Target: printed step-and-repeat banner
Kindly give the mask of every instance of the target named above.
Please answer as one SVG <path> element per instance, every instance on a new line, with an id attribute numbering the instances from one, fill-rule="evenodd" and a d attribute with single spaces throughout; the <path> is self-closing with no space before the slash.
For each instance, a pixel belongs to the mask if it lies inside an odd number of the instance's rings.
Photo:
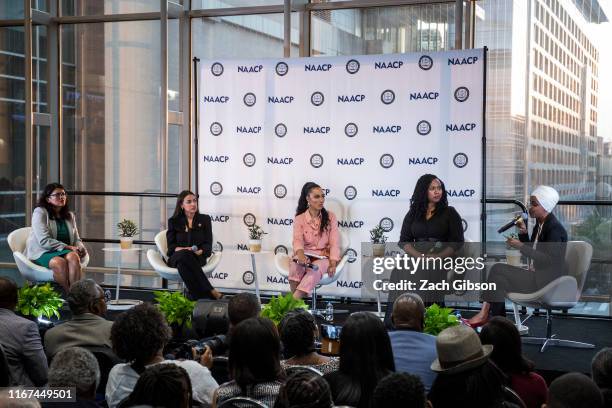
<path id="1" fill-rule="evenodd" d="M 403 220 L 417 179 L 425 173 L 434 173 L 445 183 L 451 204 L 462 217 L 466 238 L 479 242 L 482 187 L 483 84 L 485 65 L 483 49 L 443 52 L 266 60 L 202 60 L 200 77 L 199 104 L 200 109 L 198 158 L 200 211 L 211 215 L 216 249 L 224 251 L 221 264 L 210 278 L 215 287 L 253 289 L 254 285 L 248 246 L 247 226 L 256 223 L 264 229 L 263 250 L 268 252 L 256 256 L 258 281 L 262 290 L 288 291 L 288 283 L 274 268 L 274 252 L 291 250 L 293 220 L 301 188 L 306 181 L 313 181 L 322 186 L 327 195 L 325 207 L 336 214 L 341 232 L 346 236 L 350 261 L 336 283 L 321 288 L 320 294 L 360 297 L 363 283 L 360 267 L 361 243 L 369 240 L 369 230 L 378 224 L 383 227 L 390 241 L 398 241 Z"/>

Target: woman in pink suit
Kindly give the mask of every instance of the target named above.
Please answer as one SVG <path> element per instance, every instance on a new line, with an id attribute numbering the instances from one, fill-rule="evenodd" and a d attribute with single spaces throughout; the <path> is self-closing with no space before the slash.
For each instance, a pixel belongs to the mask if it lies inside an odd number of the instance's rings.
<path id="1" fill-rule="evenodd" d="M 300 196 L 293 225 L 293 258 L 296 262 L 291 262 L 289 277 L 290 289 L 295 299 L 299 299 L 309 294 L 326 272 L 330 278 L 334 275 L 340 257 L 338 224 L 336 216 L 324 208 L 325 195 L 320 186 L 312 182 L 307 182 L 303 187 Z M 309 263 L 316 265 L 318 269 L 305 266 Z M 321 259 L 315 256 L 309 256 L 309 254 L 325 257 Z"/>

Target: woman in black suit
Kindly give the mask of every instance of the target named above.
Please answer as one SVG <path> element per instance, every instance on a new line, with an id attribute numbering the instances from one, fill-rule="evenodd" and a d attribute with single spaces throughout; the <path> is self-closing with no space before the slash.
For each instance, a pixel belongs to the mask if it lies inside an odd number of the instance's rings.
<path id="1" fill-rule="evenodd" d="M 212 234 L 211 219 L 209 215 L 198 213 L 197 197 L 191 191 L 185 190 L 179 194 L 174 214 L 168 221 L 167 239 L 168 249 L 168 265 L 177 269 L 190 294 L 192 299 L 209 298 L 218 299 L 224 296 L 212 286 L 202 270 L 212 252 Z"/>

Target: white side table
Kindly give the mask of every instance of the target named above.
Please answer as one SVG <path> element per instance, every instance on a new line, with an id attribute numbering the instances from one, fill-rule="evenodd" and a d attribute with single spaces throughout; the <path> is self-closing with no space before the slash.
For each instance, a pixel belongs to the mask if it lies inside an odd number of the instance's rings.
<path id="1" fill-rule="evenodd" d="M 117 266 L 116 293 L 115 299 L 110 301 L 106 307 L 110 310 L 127 310 L 134 306 L 142 303 L 142 301 L 136 300 L 126 299 L 120 300 L 120 285 L 121 271 L 122 257 L 124 253 L 134 253 L 142 250 L 142 248 L 135 248 L 123 249 L 120 247 L 104 247 L 101 249 L 105 252 L 119 252 L 119 260 Z"/>
<path id="2" fill-rule="evenodd" d="M 259 282 L 256 269 L 256 255 L 268 255 L 274 253 L 271 251 L 267 251 L 253 252 L 249 251 L 229 250 L 224 250 L 223 253 L 240 254 L 245 255 L 250 253 L 252 267 L 252 271 L 254 276 L 255 293 L 261 304 Z"/>

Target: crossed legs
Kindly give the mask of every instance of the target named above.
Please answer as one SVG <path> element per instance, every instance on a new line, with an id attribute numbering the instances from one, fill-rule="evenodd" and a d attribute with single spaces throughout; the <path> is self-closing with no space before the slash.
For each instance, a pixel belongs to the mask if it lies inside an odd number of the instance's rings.
<path id="1" fill-rule="evenodd" d="M 71 252 L 62 257 L 58 256 L 51 259 L 49 263 L 49 267 L 53 272 L 54 279 L 67 293 L 71 285 L 82 278 L 82 272 L 79 255 L 75 252 Z"/>

